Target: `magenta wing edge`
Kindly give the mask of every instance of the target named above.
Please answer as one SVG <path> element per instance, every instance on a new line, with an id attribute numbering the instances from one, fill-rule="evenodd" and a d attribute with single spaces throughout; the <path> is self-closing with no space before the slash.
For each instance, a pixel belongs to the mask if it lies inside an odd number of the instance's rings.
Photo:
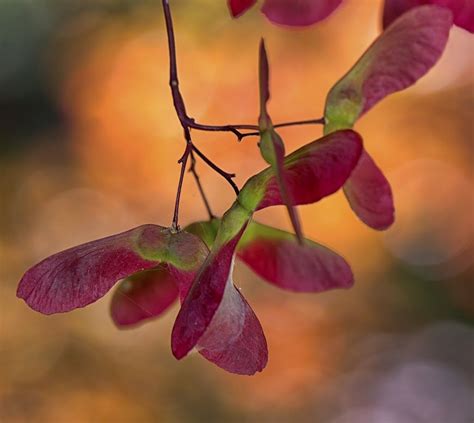
<path id="1" fill-rule="evenodd" d="M 237 256 L 258 275 L 268 282 L 280 288 L 295 292 L 322 292 L 333 289 L 342 288 L 350 288 L 355 281 L 350 267 L 343 257 L 323 246 L 312 241 L 305 239 L 303 244 L 299 243 L 293 234 L 255 222 L 252 222 L 237 249 Z"/>
<path id="2" fill-rule="evenodd" d="M 28 270 L 21 279 L 17 291 L 17 296 L 23 299 L 31 308 L 44 314 L 50 314 L 64 312 L 77 308 L 83 307 L 97 300 L 107 293 L 117 281 L 136 272 L 157 266 L 157 262 L 143 258 L 135 249 L 135 241 L 144 230 L 155 225 L 144 225 L 131 230 L 74 247 L 50 256 Z"/>
<path id="3" fill-rule="evenodd" d="M 452 12 L 454 20 L 454 24 L 474 34 L 474 2 L 471 0 L 385 0 L 383 15 L 383 27 L 386 28 L 399 17 L 411 9 L 423 5 L 429 4 L 447 8 Z"/>
<path id="4" fill-rule="evenodd" d="M 228 6 L 232 16 L 235 18 L 239 17 L 243 14 L 255 4 L 257 0 L 228 0 Z"/>
<path id="5" fill-rule="evenodd" d="M 273 23 L 281 25 L 296 27 L 303 27 L 315 24 L 323 20 L 333 13 L 341 4 L 343 0 L 265 0 L 262 9 L 262 13 Z"/>

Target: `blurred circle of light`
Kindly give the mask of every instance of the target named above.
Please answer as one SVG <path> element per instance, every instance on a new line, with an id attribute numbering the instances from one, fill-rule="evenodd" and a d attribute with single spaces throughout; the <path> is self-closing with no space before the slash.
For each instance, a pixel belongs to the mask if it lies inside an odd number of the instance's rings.
<path id="1" fill-rule="evenodd" d="M 174 111 L 169 84 L 169 60 L 165 32 L 155 29 L 133 28 L 130 35 L 117 31 L 113 37 L 108 37 L 105 30 L 103 36 L 80 63 L 74 69 L 65 88 L 64 105 L 75 115 L 74 119 L 93 127 L 99 124 L 104 128 L 102 136 L 113 133 L 112 129 L 116 126 L 130 138 L 139 140 L 143 137 L 164 137 L 179 134 L 179 122 Z M 214 83 L 216 68 L 211 52 L 198 48 L 191 36 L 181 36 L 177 45 L 180 84 L 189 114 L 198 119 L 205 113 L 214 97 Z M 87 74 L 84 69 L 97 69 L 96 73 Z"/>
<path id="2" fill-rule="evenodd" d="M 455 363 L 457 367 L 467 374 L 474 374 L 474 327 L 455 321 L 442 321 L 424 329 L 423 331 L 416 333 L 409 342 L 405 342 L 407 345 L 405 353 L 408 357 L 421 357 L 433 361 L 439 361 Z M 474 380 L 472 380 L 473 387 L 474 389 Z M 452 348 L 455 344 L 456 348 Z"/>
<path id="3" fill-rule="evenodd" d="M 400 335 L 381 334 L 369 336 L 354 344 L 349 355 L 352 370 L 336 381 L 331 397 L 335 399 L 337 409 L 344 411 L 330 422 L 335 423 L 399 423 L 424 423 L 465 422 L 474 412 L 474 404 L 471 399 L 474 386 L 471 378 L 473 367 L 472 356 L 474 351 L 473 346 L 472 330 L 469 326 L 453 321 L 449 321 L 433 325 L 409 335 Z"/>
<path id="4" fill-rule="evenodd" d="M 95 35 L 93 44 L 83 54 L 69 58 L 68 71 L 62 87 L 61 102 L 74 125 L 73 146 L 86 180 L 105 191 L 112 192 L 133 202 L 149 207 L 151 197 L 159 197 L 162 204 L 173 201 L 175 194 L 175 177 L 168 179 L 170 174 L 177 171 L 176 161 L 182 153 L 183 140 L 178 118 L 174 109 L 169 84 L 169 64 L 166 35 L 157 23 L 153 21 L 153 29 L 137 23 L 126 29 L 106 26 Z M 177 47 L 180 72 L 180 83 L 189 114 L 199 119 L 200 115 L 206 112 L 214 96 L 215 62 L 211 51 L 200 49 L 193 37 L 180 35 Z"/>
<path id="5" fill-rule="evenodd" d="M 395 199 L 396 221 L 392 228 L 385 233 L 384 241 L 389 250 L 399 259 L 410 266 L 417 267 L 433 267 L 446 266 L 453 273 L 459 273 L 467 267 L 472 257 L 460 262 L 457 258 L 464 255 L 472 246 L 472 238 L 473 194 L 468 180 L 455 168 L 447 163 L 430 159 L 421 159 L 407 163 L 391 174 L 388 178 L 392 185 Z"/>
<path id="6" fill-rule="evenodd" d="M 388 409 L 364 407 L 351 410 L 335 419 L 330 421 L 330 423 L 425 423 L 417 419 L 416 419 L 400 410 L 397 411 Z"/>
<path id="7" fill-rule="evenodd" d="M 415 422 L 425 423 L 440 422 L 468 422 L 474 410 L 472 402 L 472 389 L 469 385 L 467 379 L 462 373 L 451 368 L 441 362 L 429 361 L 416 361 L 402 365 L 389 372 L 381 382 L 376 390 L 375 404 L 384 409 L 404 412 L 413 417 Z"/>

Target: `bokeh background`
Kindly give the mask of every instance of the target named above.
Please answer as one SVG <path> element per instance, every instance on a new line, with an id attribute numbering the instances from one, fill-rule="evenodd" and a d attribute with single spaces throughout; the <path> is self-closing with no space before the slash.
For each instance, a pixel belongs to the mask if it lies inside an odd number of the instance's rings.
<path id="1" fill-rule="evenodd" d="M 383 234 L 368 229 L 354 217 L 341 193 L 300 209 L 306 235 L 340 252 L 351 262 L 357 279 L 354 289 L 315 295 L 287 293 L 266 284 L 240 264 L 234 277 L 259 317 L 268 338 L 270 356 L 267 370 L 253 377 L 231 376 L 194 354 L 178 363 L 170 353 L 170 334 L 177 306 L 159 319 L 133 330 L 116 330 L 108 314 L 108 296 L 87 308 L 61 315 L 41 316 L 15 297 L 16 284 L 28 267 L 50 254 L 73 245 L 147 223 L 170 224 L 183 142 L 169 93 L 167 46 L 159 0 L 0 0 L 0 181 L 1 197 L 0 274 L 0 421 L 5 422 L 201 422 L 462 423 L 473 421 L 474 292 L 473 287 L 473 166 L 474 44 L 468 33 L 454 27 L 441 63 L 414 87 L 385 100 L 356 124 L 366 146 L 392 182 L 397 208 L 397 222 Z M 374 0 L 349 0 L 325 22 L 305 30 L 290 30 L 270 25 L 256 9 L 236 21 L 230 19 L 224 0 L 171 1 L 175 17 L 181 84 L 190 114 L 203 123 L 255 123 L 257 115 L 257 49 L 260 36 L 266 37 L 271 65 L 272 99 L 270 109 L 275 122 L 320 117 L 328 89 L 345 73 L 380 31 L 381 2 Z M 253 138 L 238 144 L 232 135 L 194 132 L 195 143 L 223 168 L 236 174 L 239 185 L 264 166 Z M 222 213 L 234 199 L 232 189 L 200 163 L 198 169 L 215 212 Z M 181 211 L 182 224 L 207 217 L 192 178 L 187 177 Z M 300 127 L 281 130 L 289 151 L 321 135 L 320 127 Z M 277 208 L 259 213 L 256 219 L 283 228 L 290 228 L 285 211 Z"/>

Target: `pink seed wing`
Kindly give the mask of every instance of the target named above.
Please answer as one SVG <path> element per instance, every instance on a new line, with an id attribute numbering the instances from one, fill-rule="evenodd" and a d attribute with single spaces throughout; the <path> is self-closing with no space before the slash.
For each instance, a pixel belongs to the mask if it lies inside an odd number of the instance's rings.
<path id="1" fill-rule="evenodd" d="M 358 119 L 386 96 L 411 86 L 431 69 L 441 57 L 446 45 L 452 23 L 452 13 L 447 9 L 430 5 L 426 5 L 409 10 L 398 19 L 378 37 L 346 75 L 337 82 L 330 91 L 326 100 L 325 114 L 326 120 L 325 133 L 329 133 L 339 129 L 351 128 Z"/>
<path id="2" fill-rule="evenodd" d="M 288 188 L 295 205 L 308 204 L 316 202 L 340 189 L 347 180 L 358 161 L 362 150 L 362 139 L 357 133 L 351 130 L 345 130 L 332 133 L 301 148 L 288 156 L 285 160 L 285 175 Z M 259 204 L 258 209 L 281 204 L 283 203 L 276 179 L 272 177 L 266 187 L 265 195 Z"/>
<path id="3" fill-rule="evenodd" d="M 266 0 L 261 10 L 269 20 L 277 24 L 291 26 L 306 26 L 314 24 L 328 17 L 341 4 L 342 0 Z"/>
<path id="4" fill-rule="evenodd" d="M 149 270 L 137 273 L 125 279 L 118 284 L 111 301 L 111 315 L 114 322 L 118 327 L 127 327 L 159 316 L 165 312 L 175 301 L 178 297 L 178 289 L 175 279 L 170 273 L 168 267 L 164 265 L 160 265 L 159 267 Z"/>
<path id="5" fill-rule="evenodd" d="M 238 241 L 237 237 L 227 243 L 214 253 L 209 255 L 197 276 L 183 303 L 174 325 L 172 333 L 172 351 L 176 358 L 180 359 L 184 357 L 189 351 L 195 347 L 201 337 L 207 329 L 222 300 L 225 288 L 231 269 L 232 260 L 235 248 Z"/>
<path id="6" fill-rule="evenodd" d="M 452 13 L 454 17 L 454 24 L 467 30 L 472 33 L 474 32 L 474 2 L 471 0 L 385 0 L 383 15 L 383 27 L 386 28 L 395 20 L 404 13 L 411 9 L 422 5 L 429 4 L 437 5 L 448 8 Z"/>
<path id="7" fill-rule="evenodd" d="M 144 258 L 139 252 L 136 241 L 148 230 L 157 230 L 157 237 L 163 228 L 152 225 L 145 225 L 122 233 L 80 245 L 50 256 L 28 270 L 20 281 L 17 292 L 18 297 L 24 299 L 31 308 L 44 314 L 50 314 L 69 311 L 76 308 L 83 307 L 97 300 L 107 293 L 116 282 L 136 272 L 151 268 L 157 265 L 156 261 Z"/>
<path id="8" fill-rule="evenodd" d="M 229 274 L 229 276 L 222 300 L 207 329 L 198 342 L 197 348 L 201 355 L 218 366 L 232 373 L 250 375 L 263 370 L 268 360 L 268 353 L 266 340 L 260 323 L 250 306 L 240 292 L 234 285 Z"/>
<path id="9" fill-rule="evenodd" d="M 340 256 L 326 247 L 306 239 L 302 246 L 292 234 L 253 221 L 250 225 L 237 249 L 238 257 L 262 278 L 279 287 L 288 290 L 298 292 L 320 292 L 337 288 L 350 288 L 353 284 L 353 276 L 349 264 Z"/>
<path id="10" fill-rule="evenodd" d="M 362 221 L 373 229 L 382 230 L 386 229 L 393 224 L 395 217 L 394 202 L 391 187 L 384 175 L 366 151 L 364 151 L 356 167 L 344 186 L 344 193 L 351 207 L 356 214 Z"/>

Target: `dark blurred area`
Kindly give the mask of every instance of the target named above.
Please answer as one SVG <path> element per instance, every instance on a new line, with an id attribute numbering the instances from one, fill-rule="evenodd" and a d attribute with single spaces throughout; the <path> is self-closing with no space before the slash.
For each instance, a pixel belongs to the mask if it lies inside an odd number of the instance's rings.
<path id="1" fill-rule="evenodd" d="M 55 59 L 61 60 L 62 52 L 54 48 L 57 42 L 65 41 L 75 48 L 81 48 L 80 41 L 82 35 L 90 36 L 112 20 L 121 20 L 125 23 L 130 19 L 137 8 L 141 10 L 152 9 L 156 14 L 160 9 L 157 1 L 99 1 L 87 0 L 83 1 L 39 0 L 34 1 L 22 0 L 3 0 L 0 6 L 0 54 L 2 58 L 2 68 L 0 74 L 0 98 L 2 155 L 24 148 L 30 143 L 35 143 L 35 136 L 40 132 L 49 130 L 60 131 L 67 129 L 67 118 L 59 106 L 51 91 L 57 89 L 54 72 L 61 70 L 54 67 Z M 80 26 L 68 40 L 60 40 L 69 27 Z M 84 27 L 80 28 L 82 22 Z"/>
<path id="2" fill-rule="evenodd" d="M 357 124 L 366 146 L 390 180 L 396 200 L 397 222 L 384 234 L 367 229 L 354 217 L 340 192 L 319 204 L 300 208 L 306 235 L 340 252 L 352 265 L 357 280 L 354 289 L 315 295 L 286 293 L 266 284 L 241 265 L 234 277 L 262 322 L 269 345 L 269 367 L 251 378 L 227 374 L 194 354 L 180 362 L 172 358 L 169 342 L 177 306 L 161 318 L 132 330 L 118 331 L 109 319 L 107 296 L 92 306 L 66 314 L 41 316 L 15 297 L 16 285 L 27 268 L 56 251 L 145 223 L 170 224 L 183 141 L 169 93 L 166 39 L 159 0 L 0 0 L 0 206 L 0 422 L 216 422 L 465 423 L 474 421 L 473 155 L 474 45 L 467 32 L 454 28 L 443 59 L 426 77 L 410 89 L 387 99 Z M 328 89 L 343 75 L 378 34 L 381 2 L 347 0 L 342 8 L 319 26 L 297 31 L 271 26 L 256 9 L 239 20 L 231 20 L 224 0 L 169 1 L 174 11 L 181 84 L 190 114 L 203 123 L 255 123 L 257 116 L 257 48 L 261 35 L 266 37 L 272 71 L 272 115 L 275 122 L 320 117 Z M 195 133 L 200 148 L 225 169 L 236 173 L 239 185 L 264 166 L 254 141 L 238 143 L 228 134 Z M 215 211 L 221 213 L 230 206 L 233 194 L 221 180 L 199 163 L 198 168 Z M 185 180 L 181 223 L 207 217 L 192 179 Z M 320 128 L 301 127 L 282 130 L 288 152 L 321 135 Z M 284 210 L 276 209 L 257 214 L 257 219 L 286 229 L 290 228 Z"/>

